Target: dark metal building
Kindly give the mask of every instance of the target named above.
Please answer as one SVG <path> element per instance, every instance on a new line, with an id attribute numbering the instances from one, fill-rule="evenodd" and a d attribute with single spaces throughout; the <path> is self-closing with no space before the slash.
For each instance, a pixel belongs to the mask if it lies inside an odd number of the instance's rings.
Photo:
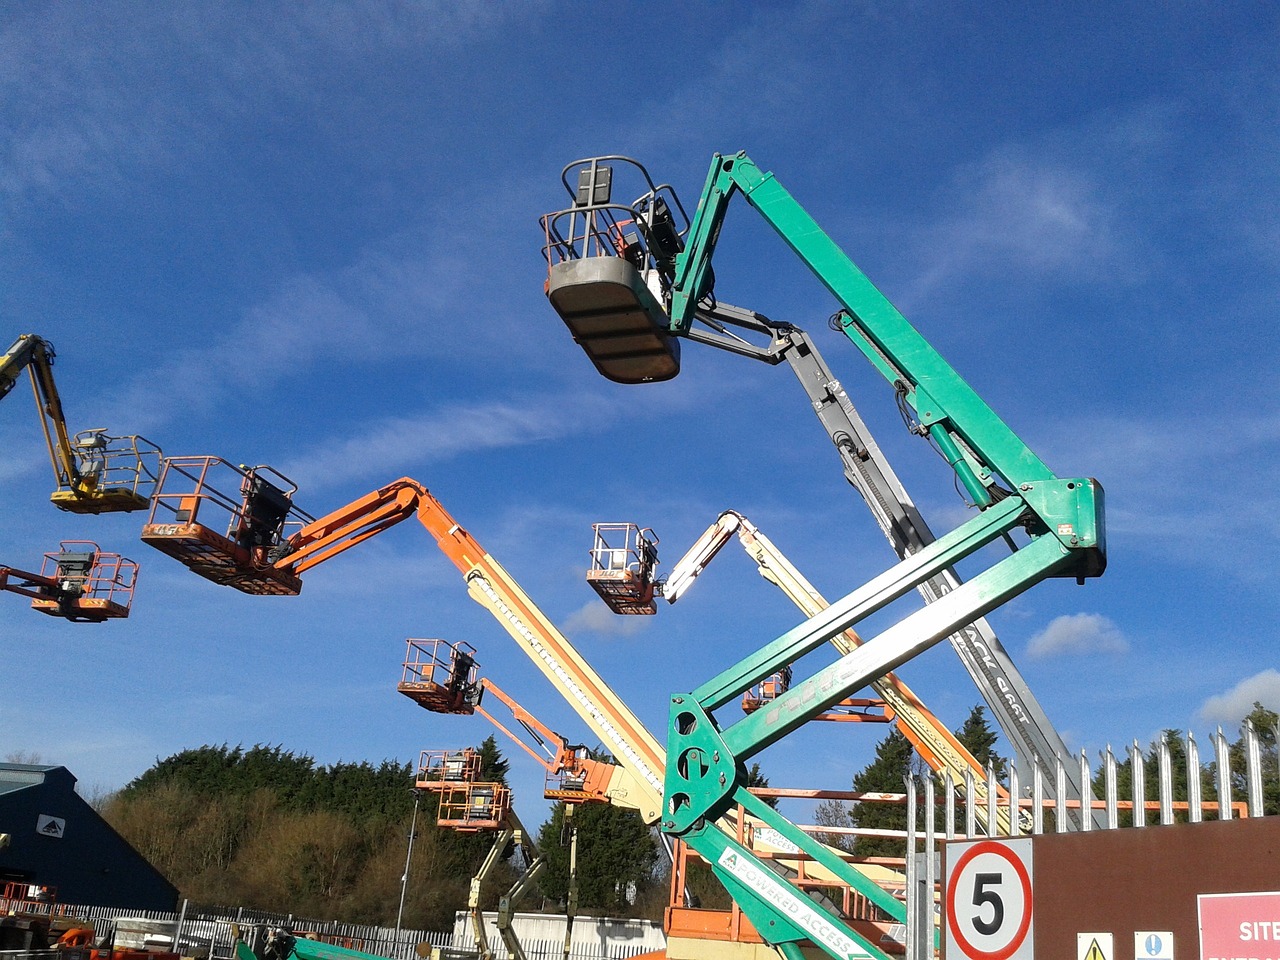
<path id="1" fill-rule="evenodd" d="M 56 888 L 56 898 L 63 903 L 169 911 L 175 908 L 179 891 L 74 791 L 76 779 L 64 766 L 0 763 L 0 835 L 8 835 L 8 845 L 0 844 L 0 883 L 15 882 Z"/>

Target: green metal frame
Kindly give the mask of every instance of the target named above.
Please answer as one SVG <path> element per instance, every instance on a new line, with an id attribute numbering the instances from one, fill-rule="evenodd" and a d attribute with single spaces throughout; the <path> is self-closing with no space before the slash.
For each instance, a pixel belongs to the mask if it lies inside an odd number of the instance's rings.
<path id="1" fill-rule="evenodd" d="M 730 198 L 739 191 L 839 301 L 838 328 L 865 354 L 914 413 L 913 430 L 932 439 L 979 510 L 979 514 L 690 693 L 671 699 L 663 831 L 679 836 L 705 858 L 761 935 L 794 959 L 800 941 L 811 940 L 839 960 L 885 954 L 821 906 L 801 894 L 713 822 L 739 804 L 899 921 L 905 920 L 904 906 L 815 840 L 750 795 L 745 786 L 747 760 L 842 699 L 1049 576 L 1094 578 L 1106 568 L 1102 486 L 1090 478 L 1058 479 L 893 306 L 774 178 L 741 153 L 715 156 L 682 254 L 677 258 L 670 305 L 670 330 L 684 335 L 709 289 L 711 260 Z M 937 601 L 914 612 L 755 713 L 722 729 L 711 714 L 753 685 L 998 539 L 1013 545 L 1013 529 L 1022 528 L 1030 541 Z"/>

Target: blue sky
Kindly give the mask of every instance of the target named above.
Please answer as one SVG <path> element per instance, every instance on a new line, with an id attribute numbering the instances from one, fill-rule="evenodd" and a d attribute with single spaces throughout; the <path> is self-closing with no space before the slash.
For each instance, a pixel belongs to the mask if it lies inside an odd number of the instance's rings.
<path id="1" fill-rule="evenodd" d="M 318 515 L 404 474 L 420 479 L 513 574 L 661 738 L 669 693 L 695 685 L 796 623 L 797 615 L 742 556 L 726 551 L 685 600 L 645 621 L 604 619 L 583 579 L 593 520 L 633 520 L 656 529 L 669 563 L 726 507 L 746 513 L 831 598 L 858 586 L 894 559 L 839 466 L 790 373 L 687 344 L 683 374 L 667 384 L 625 388 L 599 378 L 544 300 L 538 215 L 562 206 L 561 166 L 598 153 L 632 154 L 693 205 L 713 152 L 745 151 L 776 176 L 1058 475 L 1096 475 L 1107 488 L 1111 567 L 1100 581 L 1044 583 L 990 618 L 1053 722 L 1074 749 L 1148 741 L 1163 727 L 1234 730 L 1254 699 L 1280 709 L 1276 649 L 1280 436 L 1275 324 L 1280 263 L 1280 30 L 1271 4 L 1122 4 L 1076 13 L 1047 6 L 788 2 L 765 5 L 370 2 L 341 5 L 9 4 L 0 33 L 0 340 L 37 332 L 59 348 L 57 376 L 72 427 L 143 433 L 173 455 L 210 454 L 278 467 L 299 483 L 298 505 Z M 0 562 L 30 568 L 62 539 L 89 538 L 144 565 L 129 621 L 82 627 L 35 615 L 18 596 L 0 595 L 0 750 L 68 765 L 87 792 L 118 787 L 163 756 L 206 743 L 276 743 L 324 761 L 417 757 L 419 749 L 462 746 L 488 735 L 483 721 L 429 716 L 393 692 L 407 636 L 470 641 L 487 673 L 574 740 L 586 733 L 412 523 L 309 573 L 300 598 L 250 598 L 203 581 L 138 541 L 139 515 L 64 516 L 46 502 L 52 481 L 25 386 L 0 404 Z M 825 328 L 835 304 L 744 204 L 731 209 L 715 264 L 719 297 L 809 329 L 935 529 L 950 529 L 965 513 L 941 462 L 900 428 L 888 389 L 847 342 Z M 762 757 L 774 785 L 842 787 L 868 761 L 881 728 L 803 731 Z M 980 696 L 945 643 L 899 672 L 953 728 Z M 519 805 L 530 823 L 545 811 L 531 764 L 514 759 Z"/>

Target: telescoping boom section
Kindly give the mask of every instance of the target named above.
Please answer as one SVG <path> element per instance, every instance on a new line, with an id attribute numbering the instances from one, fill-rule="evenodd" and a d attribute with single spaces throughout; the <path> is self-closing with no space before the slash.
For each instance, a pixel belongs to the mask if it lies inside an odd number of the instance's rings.
<path id="1" fill-rule="evenodd" d="M 404 477 L 307 524 L 280 544 L 276 569 L 299 580 L 305 571 L 414 516 L 462 573 L 472 598 L 488 609 L 618 763 L 607 791 L 611 803 L 636 809 L 647 823 L 662 817 L 663 777 L 668 758 L 659 743 L 505 570 L 445 509 L 423 484 Z M 900 922 L 905 913 L 901 901 L 855 870 L 852 884 L 865 901 L 866 909 Z M 473 804 L 475 797 L 462 787 L 450 787 L 458 801 L 453 807 L 460 825 L 470 822 L 492 822 L 488 803 Z M 733 812 L 728 812 L 724 822 L 713 827 L 728 839 L 734 833 Z M 811 865 L 809 875 L 828 874 L 827 862 Z M 769 847 L 773 851 L 792 849 L 790 840 Z M 251 575 L 256 568 L 249 564 L 244 572 Z M 757 846 L 764 833 L 755 832 Z M 742 813 L 757 822 L 754 812 Z M 850 885 L 843 876 L 835 882 Z"/>
<path id="2" fill-rule="evenodd" d="M 102 428 L 86 430 L 71 436 L 67 426 L 60 397 L 53 376 L 55 352 L 51 343 L 33 334 L 20 335 L 0 358 L 0 399 L 11 392 L 24 368 L 29 373 L 42 429 L 57 484 L 50 500 L 60 509 L 81 515 L 146 510 L 160 468 L 162 453 L 156 445 L 138 435 L 113 437 Z"/>

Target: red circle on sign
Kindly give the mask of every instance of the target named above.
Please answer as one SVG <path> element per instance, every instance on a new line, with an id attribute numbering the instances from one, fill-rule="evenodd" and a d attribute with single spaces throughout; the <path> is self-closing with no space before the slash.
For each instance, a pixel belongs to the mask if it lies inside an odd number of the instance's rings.
<path id="1" fill-rule="evenodd" d="M 1032 915 L 1032 897 L 1031 882 L 1025 866 L 1005 845 L 992 841 L 983 841 L 967 849 L 950 872 L 951 877 L 946 894 L 947 923 L 954 938 L 970 960 L 1007 960 L 1022 944 L 1028 932 Z M 962 933 L 956 921 L 955 902 L 956 887 L 965 867 L 972 859 L 982 854 L 992 854 L 1001 858 L 1011 865 L 1022 887 L 1024 908 L 1022 921 L 1009 943 L 997 951 L 984 951 L 974 947 Z"/>

